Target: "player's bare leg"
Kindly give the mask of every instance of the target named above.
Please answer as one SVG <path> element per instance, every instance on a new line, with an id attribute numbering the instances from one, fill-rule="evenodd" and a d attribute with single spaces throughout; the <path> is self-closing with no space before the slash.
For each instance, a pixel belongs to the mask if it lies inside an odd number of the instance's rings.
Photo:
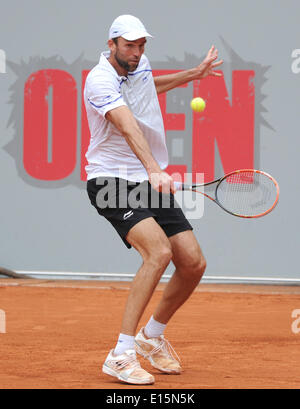
<path id="1" fill-rule="evenodd" d="M 165 373 L 174 374 L 180 374 L 182 371 L 180 360 L 175 351 L 166 338 L 162 336 L 165 325 L 176 311 L 189 297 L 199 282 L 205 270 L 205 260 L 202 254 L 201 250 L 193 233 L 189 230 L 172 236 L 169 240 L 172 247 L 173 259 L 176 269 L 176 271 L 166 287 L 161 301 L 146 327 L 141 329 L 135 339 L 136 347 L 137 352 L 149 360 L 154 367 Z"/>
<path id="2" fill-rule="evenodd" d="M 157 285 L 161 277 L 172 258 L 172 254 L 171 245 L 167 237 L 161 228 L 153 218 L 148 218 L 141 221 L 130 230 L 126 238 L 129 243 L 139 252 L 143 259 L 143 263 L 132 283 L 130 292 L 127 301 L 123 318 L 121 333 L 135 336 L 138 323 Z"/>
<path id="3" fill-rule="evenodd" d="M 172 259 L 176 269 L 171 279 L 166 287 L 161 300 L 153 315 L 158 322 L 166 324 L 179 307 L 187 300 L 201 279 L 206 267 L 205 259 L 193 232 L 189 230 L 173 236 L 169 238 L 172 247 L 173 259 Z"/>
<path id="4" fill-rule="evenodd" d="M 137 359 L 134 349 L 134 337 L 138 323 L 162 275 L 172 258 L 172 254 L 170 242 L 163 231 L 153 218 L 148 218 L 143 220 L 134 226 L 127 235 L 126 240 L 134 247 L 135 247 L 142 257 L 143 263 L 132 283 L 130 292 L 127 301 L 123 318 L 122 327 L 118 342 L 115 349 L 110 351 L 103 365 L 102 372 L 132 384 L 151 384 L 155 381 L 153 375 L 142 369 Z"/>

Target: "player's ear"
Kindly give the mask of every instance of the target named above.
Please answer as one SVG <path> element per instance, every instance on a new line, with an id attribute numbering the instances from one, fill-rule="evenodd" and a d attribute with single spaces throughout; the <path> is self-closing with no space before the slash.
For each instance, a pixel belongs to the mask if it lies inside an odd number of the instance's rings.
<path id="1" fill-rule="evenodd" d="M 111 51 L 115 51 L 117 47 L 118 42 L 118 38 L 114 38 L 116 39 L 109 39 L 107 43 L 109 48 L 110 48 Z"/>
<path id="2" fill-rule="evenodd" d="M 107 43 L 110 50 L 113 51 L 116 46 L 115 42 L 111 39 L 109 39 Z"/>

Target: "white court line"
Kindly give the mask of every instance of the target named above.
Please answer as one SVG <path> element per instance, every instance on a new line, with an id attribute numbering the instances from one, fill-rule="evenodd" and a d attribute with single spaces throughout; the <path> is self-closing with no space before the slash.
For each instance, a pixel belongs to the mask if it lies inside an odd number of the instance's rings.
<path id="1" fill-rule="evenodd" d="M 18 273 L 34 277 L 38 276 L 57 277 L 74 277 L 95 278 L 112 278 L 118 281 L 127 281 L 133 279 L 135 276 L 135 274 L 104 273 L 90 273 L 70 272 L 36 271 L 15 271 Z M 300 284 L 300 278 L 291 278 L 269 277 L 242 276 L 227 276 L 223 275 L 209 276 L 204 275 L 201 281 L 203 282 L 210 281 L 231 281 L 245 283 L 243 282 L 257 283 L 255 282 L 264 283 L 296 284 Z M 169 280 L 171 277 L 171 275 L 163 275 L 161 280 Z"/>

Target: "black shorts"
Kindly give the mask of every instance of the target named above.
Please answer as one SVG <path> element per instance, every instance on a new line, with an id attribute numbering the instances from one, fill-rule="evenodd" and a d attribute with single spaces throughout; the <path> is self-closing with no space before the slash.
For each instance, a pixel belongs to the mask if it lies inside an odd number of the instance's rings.
<path id="1" fill-rule="evenodd" d="M 129 182 L 123 179 L 108 177 L 99 177 L 87 181 L 87 190 L 91 203 L 96 209 L 100 215 L 105 217 L 111 223 L 118 233 L 127 247 L 131 249 L 131 245 L 127 242 L 126 237 L 131 228 L 143 219 L 153 217 L 163 230 L 168 237 L 187 230 L 194 230 L 186 218 L 180 207 L 174 198 L 174 194 L 165 194 L 157 192 L 153 189 L 147 180 L 141 183 L 133 182 Z"/>

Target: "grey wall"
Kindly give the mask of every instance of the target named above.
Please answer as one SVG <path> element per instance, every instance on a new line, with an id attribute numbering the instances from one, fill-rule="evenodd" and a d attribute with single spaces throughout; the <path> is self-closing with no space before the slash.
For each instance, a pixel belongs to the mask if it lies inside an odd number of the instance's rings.
<path id="1" fill-rule="evenodd" d="M 255 69 L 257 73 L 255 85 L 257 91 L 255 121 L 255 140 L 259 142 L 255 155 L 255 164 L 275 176 L 280 184 L 281 196 L 279 205 L 271 215 L 257 220 L 241 220 L 225 214 L 212 203 L 205 202 L 204 218 L 191 221 L 208 261 L 207 275 L 222 274 L 242 276 L 299 277 L 299 219 L 298 210 L 300 195 L 298 175 L 299 163 L 299 113 L 300 75 L 292 71 L 292 51 L 300 48 L 300 1 L 282 0 L 237 0 L 187 1 L 169 0 L 148 2 L 131 0 L 106 2 L 102 1 L 54 0 L 50 2 L 34 0 L 23 2 L 12 0 L 1 5 L 0 48 L 5 51 L 7 60 L 6 73 L 0 74 L 0 175 L 1 197 L 0 228 L 0 265 L 17 270 L 50 271 L 134 273 L 140 260 L 134 250 L 128 251 L 107 222 L 99 218 L 89 203 L 84 187 L 84 182 L 80 182 L 78 165 L 70 177 L 58 183 L 33 180 L 26 172 L 22 163 L 24 83 L 34 71 L 43 68 L 66 67 L 79 83 L 81 70 L 90 68 L 97 63 L 101 51 L 105 49 L 108 29 L 113 19 L 120 14 L 133 14 L 141 18 L 155 38 L 148 42 L 146 53 L 155 68 L 190 68 L 189 62 L 200 61 L 213 42 L 224 61 L 224 73 L 230 90 L 230 71 L 236 69 Z M 168 111 L 176 112 L 173 95 L 181 97 L 180 91 L 174 91 L 168 99 Z M 192 121 L 191 114 L 185 105 L 188 131 Z M 186 132 L 185 143 L 190 146 L 190 133 Z M 222 170 L 217 162 L 216 172 Z M 52 59 L 59 55 L 63 60 Z M 166 135 L 172 138 L 173 130 Z"/>

